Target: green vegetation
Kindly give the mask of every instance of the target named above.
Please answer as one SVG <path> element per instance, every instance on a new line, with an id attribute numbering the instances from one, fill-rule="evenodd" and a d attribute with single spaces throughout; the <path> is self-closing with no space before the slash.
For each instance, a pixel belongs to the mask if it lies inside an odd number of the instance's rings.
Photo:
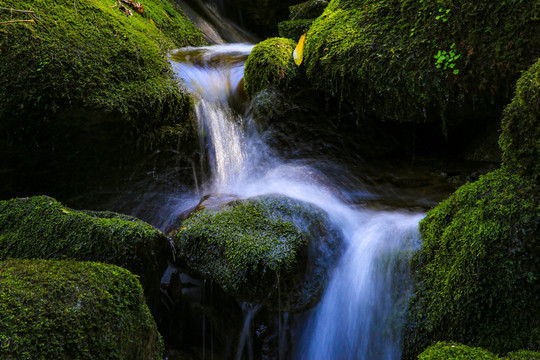
<path id="1" fill-rule="evenodd" d="M 420 225 L 424 242 L 421 251 L 415 255 L 413 266 L 417 282 L 416 289 L 409 306 L 409 315 L 404 344 L 404 359 L 412 359 L 433 341 L 450 340 L 482 347 L 499 354 L 519 349 L 540 349 L 540 343 L 540 283 L 538 277 L 540 261 L 537 255 L 540 250 L 540 193 L 537 182 L 538 160 L 539 94 L 538 77 L 539 61 L 519 79 L 514 99 L 504 112 L 502 133 L 500 139 L 503 156 L 502 168 L 460 188 L 449 198 L 430 211 Z"/>
<path id="2" fill-rule="evenodd" d="M 36 360 L 47 359 L 143 359 L 147 360 L 162 359 L 162 346 L 157 329 L 144 300 L 141 287 L 136 276 L 124 269 L 112 265 L 84 262 L 32 260 L 9 260 L 0 262 L 0 358 L 5 359 Z"/>
<path id="3" fill-rule="evenodd" d="M 289 39 L 281 38 L 270 38 L 260 43 L 254 47 L 246 62 L 244 74 L 245 74 L 245 90 L 248 97 L 252 98 L 260 91 L 266 87 L 271 85 L 281 87 L 285 87 L 293 81 L 298 71 L 292 57 L 293 52 L 296 46 L 295 42 Z"/>
<path id="4" fill-rule="evenodd" d="M 165 0 L 148 0 L 143 2 L 145 13 L 128 16 L 117 7 L 114 0 L 78 1 L 16 0 L 9 3 L 10 8 L 35 12 L 29 14 L 0 10 L 0 20 L 33 20 L 33 23 L 13 23 L 0 25 L 0 125 L 1 141 L 35 143 L 55 142 L 59 145 L 70 138 L 64 134 L 79 133 L 98 125 L 110 130 L 107 124 L 114 121 L 121 130 L 118 141 L 130 138 L 133 143 L 136 135 L 144 135 L 138 141 L 150 147 L 152 140 L 161 137 L 157 134 L 173 129 L 178 133 L 191 114 L 191 100 L 174 78 L 165 55 L 167 50 L 176 47 L 201 44 L 203 37 L 171 1 Z"/>
<path id="5" fill-rule="evenodd" d="M 440 342 L 434 345 L 433 345 L 428 348 L 418 356 L 418 360 L 497 360 L 499 357 L 481 348 L 474 348 L 455 343 Z"/>
<path id="6" fill-rule="evenodd" d="M 522 75 L 517 84 L 515 95 L 510 105 L 508 105 L 504 112 L 502 122 L 502 132 L 499 142 L 500 146 L 503 151 L 503 164 L 513 171 L 526 176 L 531 176 L 536 180 L 540 174 L 540 100 L 540 59 L 526 72 Z"/>
<path id="7" fill-rule="evenodd" d="M 195 212 L 183 223 L 181 228 L 174 238 L 178 251 L 190 267 L 206 278 L 214 280 L 229 294 L 245 301 L 254 302 L 265 302 L 270 308 L 288 311 L 297 311 L 304 310 L 315 303 L 320 295 L 326 279 L 326 271 L 338 256 L 341 237 L 339 230 L 328 221 L 326 213 L 312 205 L 281 196 L 262 196 L 244 200 L 234 200 L 216 209 L 205 209 Z"/>
<path id="8" fill-rule="evenodd" d="M 278 24 L 279 34 L 281 37 L 290 39 L 296 41 L 305 33 L 309 30 L 310 27 L 314 20 L 315 19 L 299 19 L 297 20 L 285 21 Z"/>
<path id="9" fill-rule="evenodd" d="M 420 228 L 424 241 L 421 251 L 415 256 L 413 263 L 418 283 L 410 304 L 408 324 L 404 342 L 404 359 L 412 359 L 434 340 L 451 340 L 485 348 L 498 354 L 518 349 L 538 348 L 540 344 L 538 314 L 540 310 L 540 292 L 538 279 L 540 226 L 539 192 L 536 184 L 531 180 L 501 169 L 480 178 L 477 182 L 464 185 L 449 198 L 430 211 L 421 223 Z"/>
<path id="10" fill-rule="evenodd" d="M 438 342 L 428 348 L 418 356 L 418 360 L 496 360 L 500 359 L 513 360 L 540 360 L 540 353 L 531 351 L 523 350 L 517 351 L 509 354 L 503 358 L 496 356 L 496 355 L 481 348 L 475 348 L 456 343 Z"/>
<path id="11" fill-rule="evenodd" d="M 67 208 L 52 198 L 45 196 L 38 196 L 29 198 L 0 201 L 0 261 L 10 258 L 27 259 L 37 258 L 46 259 L 69 259 L 105 262 L 123 267 L 140 276 L 142 284 L 148 297 L 159 290 L 159 281 L 167 265 L 167 258 L 170 251 L 168 240 L 160 231 L 136 218 L 111 212 L 79 211 Z"/>
<path id="12" fill-rule="evenodd" d="M 322 15 L 312 25 L 307 35 L 305 52 L 307 77 L 314 86 L 354 105 L 360 116 L 375 117 L 384 120 L 421 122 L 438 121 L 445 132 L 479 118 L 498 119 L 503 106 L 508 103 L 511 91 L 521 71 L 528 68 L 537 59 L 539 52 L 539 8 L 536 0 L 484 1 L 428 1 L 406 0 L 400 1 L 332 0 Z"/>

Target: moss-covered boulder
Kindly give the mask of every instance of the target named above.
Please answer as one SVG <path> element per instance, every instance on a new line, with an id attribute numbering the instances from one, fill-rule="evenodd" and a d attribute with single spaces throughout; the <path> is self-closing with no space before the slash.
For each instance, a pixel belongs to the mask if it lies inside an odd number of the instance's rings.
<path id="1" fill-rule="evenodd" d="M 245 89 L 247 96 L 251 98 L 267 86 L 288 87 L 298 74 L 297 67 L 293 60 L 293 53 L 296 46 L 295 42 L 289 39 L 283 38 L 270 38 L 256 45 L 253 49 L 249 56 L 245 66 Z"/>
<path id="2" fill-rule="evenodd" d="M 45 196 L 37 196 L 29 198 L 19 198 L 0 202 L 0 261 L 10 258 L 27 259 L 37 258 L 44 259 L 71 259 L 103 262 L 117 265 L 125 268 L 139 276 L 147 296 L 155 296 L 159 289 L 160 279 L 167 266 L 167 259 L 171 251 L 169 240 L 159 230 L 140 220 L 133 217 L 112 212 L 78 211 L 66 207 L 52 198 Z"/>
<path id="3" fill-rule="evenodd" d="M 305 310 L 317 303 L 327 279 L 327 271 L 332 265 L 340 253 L 342 236 L 340 230 L 330 222 L 326 213 L 313 205 L 279 195 L 267 195 L 243 200 L 234 200 L 218 207 L 202 208 L 194 213 L 186 220 L 174 238 L 180 258 L 187 263 L 188 267 L 204 277 L 215 281 L 229 294 L 243 301 L 265 303 L 270 309 L 292 312 Z"/>
<path id="4" fill-rule="evenodd" d="M 512 101 L 506 108 L 503 115 L 502 126 L 502 131 L 499 141 L 500 146 L 503 151 L 503 161 L 504 165 L 513 171 L 537 179 L 540 174 L 540 63 L 540 59 L 526 72 L 521 76 L 517 84 L 515 95 Z"/>
<path id="5" fill-rule="evenodd" d="M 292 39 L 296 41 L 300 38 L 300 36 L 307 32 L 315 19 L 321 15 L 328 4 L 328 0 L 311 0 L 289 7 L 289 21 L 284 21 L 278 24 L 279 36 Z"/>
<path id="6" fill-rule="evenodd" d="M 434 341 L 455 341 L 474 346 L 479 346 L 499 354 L 519 349 L 540 349 L 540 284 L 538 277 L 540 270 L 540 260 L 538 256 L 540 248 L 540 193 L 536 181 L 501 169 L 482 177 L 476 182 L 464 185 L 449 198 L 430 211 L 420 224 L 420 230 L 424 241 L 421 251 L 412 259 L 417 283 L 409 307 L 409 312 L 404 341 L 404 359 L 415 359 L 418 354 Z"/>
<path id="7" fill-rule="evenodd" d="M 92 175 L 88 168 L 106 173 L 135 161 L 134 148 L 143 151 L 171 141 L 177 142 L 179 135 L 187 133 L 190 127 L 192 101 L 175 78 L 165 55 L 169 49 L 203 43 L 202 35 L 171 0 L 149 0 L 143 2 L 144 11 L 141 15 L 132 9 L 133 17 L 120 10 L 116 0 L 81 1 L 15 0 L 9 2 L 9 7 L 31 13 L 0 10 L 0 21 L 14 21 L 0 27 L 0 151 L 9 154 L 0 160 L 0 175 L 3 181 L 17 189 L 22 181 L 31 182 L 43 168 L 71 168 L 71 181 L 83 181 Z M 20 164 L 31 164 L 26 168 L 31 173 L 25 178 Z M 60 175 L 53 180 L 57 182 L 64 180 Z M 47 176 L 54 177 L 56 171 L 51 171 Z"/>
<path id="8" fill-rule="evenodd" d="M 5 359 L 22 359 L 26 360 L 49 359 L 139 359 L 152 360 L 162 359 L 162 345 L 155 323 L 144 300 L 142 290 L 137 278 L 127 270 L 111 265 L 87 262 L 32 260 L 16 260 L 0 261 L 0 358 Z"/>
<path id="9" fill-rule="evenodd" d="M 353 104 L 360 116 L 373 116 L 385 120 L 422 122 L 435 121 L 442 123 L 445 131 L 460 123 L 470 126 L 473 120 L 489 118 L 498 121 L 501 108 L 507 104 L 520 71 L 528 68 L 540 54 L 538 6 L 536 0 L 486 1 L 402 1 L 332 0 L 323 14 L 312 25 L 307 36 L 305 50 L 307 76 L 313 85 Z"/>

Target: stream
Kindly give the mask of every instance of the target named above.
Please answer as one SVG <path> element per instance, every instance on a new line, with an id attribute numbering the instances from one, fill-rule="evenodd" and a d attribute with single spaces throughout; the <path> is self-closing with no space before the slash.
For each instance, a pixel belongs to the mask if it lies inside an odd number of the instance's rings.
<path id="1" fill-rule="evenodd" d="M 233 106 L 242 96 L 242 83 L 244 63 L 253 46 L 245 44 L 229 44 L 177 50 L 170 55 L 176 73 L 196 99 L 196 111 L 201 143 L 201 162 L 207 162 L 208 176 L 202 176 L 203 170 L 198 172 L 197 193 L 233 194 L 245 198 L 264 194 L 277 193 L 315 204 L 326 211 L 332 220 L 341 228 L 346 244 L 346 250 L 332 274 L 327 288 L 318 306 L 290 329 L 290 340 L 285 344 L 280 343 L 279 358 L 306 359 L 337 359 L 396 360 L 400 358 L 401 326 L 409 292 L 408 263 L 413 250 L 419 246 L 418 223 L 424 212 L 407 209 L 381 209 L 359 206 L 364 200 L 373 199 L 374 195 L 362 183 L 357 183 L 357 191 L 344 190 L 340 185 L 340 178 L 334 174 L 328 176 L 318 167 L 316 159 L 284 159 L 266 142 L 272 135 L 259 129 L 248 110 L 239 113 Z M 259 358 L 249 350 L 250 346 L 239 346 L 237 358 Z M 242 342 L 249 344 L 243 333 Z M 247 322 L 253 314 L 248 312 Z"/>

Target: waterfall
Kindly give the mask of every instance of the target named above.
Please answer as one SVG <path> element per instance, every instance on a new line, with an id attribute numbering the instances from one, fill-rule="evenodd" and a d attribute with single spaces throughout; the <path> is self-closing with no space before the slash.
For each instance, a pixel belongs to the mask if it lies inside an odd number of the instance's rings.
<path id="1" fill-rule="evenodd" d="M 271 193 L 278 193 L 315 204 L 325 210 L 334 222 L 341 227 L 347 248 L 339 264 L 334 270 L 329 284 L 319 304 L 296 332 L 299 336 L 291 346 L 296 349 L 287 352 L 293 357 L 300 359 L 335 359 L 396 360 L 400 358 L 400 335 L 403 313 L 409 292 L 408 265 L 411 253 L 419 245 L 418 224 L 423 214 L 406 211 L 381 211 L 369 210 L 356 206 L 352 200 L 344 197 L 337 184 L 315 168 L 302 161 L 280 159 L 266 143 L 261 133 L 247 130 L 252 129 L 249 115 L 235 110 L 230 104 L 235 99 L 243 96 L 243 67 L 253 46 L 244 44 L 233 44 L 181 49 L 171 54 L 174 69 L 196 99 L 196 112 L 203 150 L 210 169 L 210 175 L 203 187 L 205 192 L 230 193 L 245 197 Z M 361 189 L 365 196 L 374 196 L 364 189 Z M 244 328 L 249 329 L 250 313 Z M 243 344 L 250 344 L 242 333 Z"/>

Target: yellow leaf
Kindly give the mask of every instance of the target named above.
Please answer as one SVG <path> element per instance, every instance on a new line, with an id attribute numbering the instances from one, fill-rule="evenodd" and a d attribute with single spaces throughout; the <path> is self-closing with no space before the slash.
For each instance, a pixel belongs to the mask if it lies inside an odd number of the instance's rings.
<path id="1" fill-rule="evenodd" d="M 306 33 L 304 33 L 300 38 L 298 43 L 293 53 L 293 56 L 295 64 L 299 66 L 302 63 L 303 59 L 303 51 L 306 37 Z"/>
<path id="2" fill-rule="evenodd" d="M 149 22 L 155 27 L 157 28 L 157 27 L 154 22 L 152 18 L 149 18 Z"/>
<path id="3" fill-rule="evenodd" d="M 62 212 L 65 213 L 72 213 L 72 212 L 67 210 L 67 209 L 62 208 Z"/>

